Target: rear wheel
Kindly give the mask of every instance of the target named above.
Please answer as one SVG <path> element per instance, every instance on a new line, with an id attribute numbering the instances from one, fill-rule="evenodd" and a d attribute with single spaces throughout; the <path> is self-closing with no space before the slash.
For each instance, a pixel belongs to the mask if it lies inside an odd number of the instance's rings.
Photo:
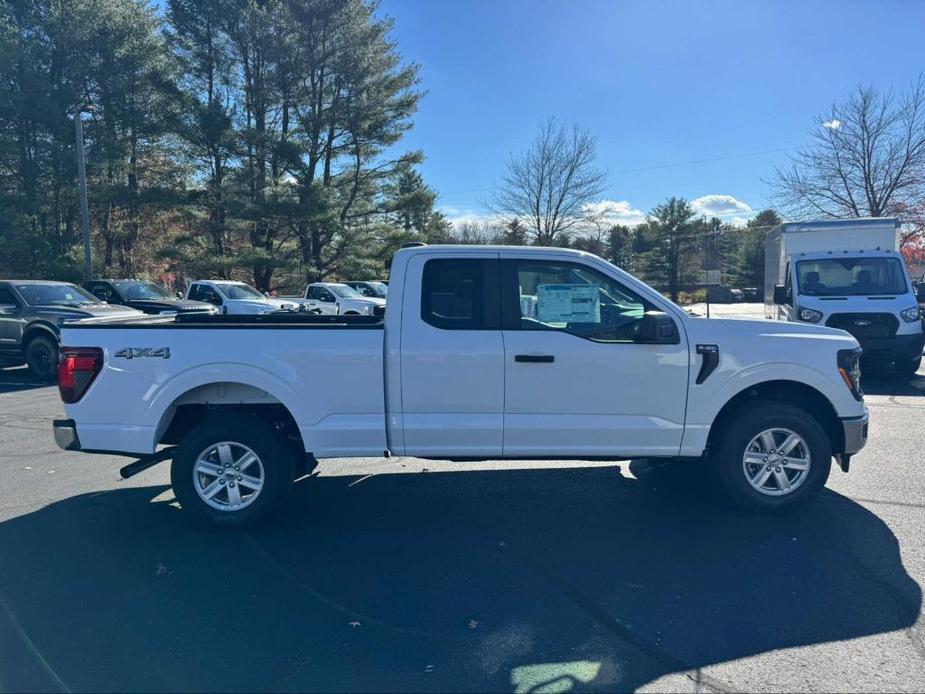
<path id="1" fill-rule="evenodd" d="M 921 366 L 922 360 L 922 356 L 917 357 L 917 358 L 909 360 L 899 360 L 894 363 L 894 366 L 897 372 L 903 375 L 910 376 L 915 375 Z"/>
<path id="2" fill-rule="evenodd" d="M 828 436 L 812 415 L 801 409 L 777 402 L 760 402 L 750 405 L 728 422 L 710 461 L 725 491 L 736 505 L 750 511 L 781 511 L 795 508 L 815 498 L 824 486 L 830 472 L 832 453 Z"/>
<path id="3" fill-rule="evenodd" d="M 208 419 L 188 433 L 179 445 L 171 467 L 171 480 L 174 492 L 183 509 L 201 519 L 226 527 L 253 527 L 281 509 L 292 484 L 296 459 L 296 449 L 268 423 L 254 415 L 231 414 Z"/>
<path id="4" fill-rule="evenodd" d="M 31 339 L 26 348 L 26 359 L 30 372 L 37 378 L 43 381 L 53 381 L 56 377 L 58 358 L 58 347 L 57 342 L 48 336 L 41 335 Z"/>

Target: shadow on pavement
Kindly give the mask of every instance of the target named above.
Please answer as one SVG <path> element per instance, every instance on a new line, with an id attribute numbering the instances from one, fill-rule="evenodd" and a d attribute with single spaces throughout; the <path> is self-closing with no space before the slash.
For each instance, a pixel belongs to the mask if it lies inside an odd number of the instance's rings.
<path id="1" fill-rule="evenodd" d="M 0 367 L 0 394 L 4 393 L 17 392 L 36 389 L 50 386 L 55 384 L 50 382 L 40 382 L 30 373 L 27 367 L 23 366 L 16 367 Z"/>
<path id="2" fill-rule="evenodd" d="M 772 650 L 913 628 L 921 608 L 921 591 L 902 566 L 896 538 L 879 518 L 847 498 L 828 492 L 804 513 L 780 518 L 745 516 L 723 508 L 696 464 L 651 465 L 640 460 L 629 467 L 635 477 L 610 468 L 311 478 L 298 484 L 284 517 L 269 528 L 243 533 L 192 527 L 162 487 L 130 488 L 75 497 L 0 524 L 0 690 L 148 690 L 403 690 L 531 691 L 549 685 L 557 690 L 631 690 L 670 672 L 688 671 L 695 680 L 701 667 Z M 717 689 L 737 685 L 700 680 Z"/>
<path id="3" fill-rule="evenodd" d="M 925 396 L 925 367 L 919 370 L 917 374 L 910 376 L 900 374 L 888 366 L 873 364 L 862 364 L 862 387 L 865 393 L 871 395 L 914 396 Z"/>

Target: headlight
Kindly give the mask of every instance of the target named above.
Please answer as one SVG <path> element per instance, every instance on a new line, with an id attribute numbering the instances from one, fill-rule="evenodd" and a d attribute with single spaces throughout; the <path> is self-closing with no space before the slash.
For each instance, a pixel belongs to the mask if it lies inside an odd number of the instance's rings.
<path id="1" fill-rule="evenodd" d="M 823 313 L 814 309 L 806 308 L 799 308 L 798 313 L 799 319 L 806 322 L 817 323 L 823 318 Z"/>
<path id="2" fill-rule="evenodd" d="M 375 307 L 372 305 L 367 305 L 364 309 L 364 313 L 367 315 L 371 315 L 374 313 Z"/>
<path id="3" fill-rule="evenodd" d="M 920 310 L 918 306 L 914 306 L 901 311 L 900 314 L 901 318 L 906 322 L 911 323 L 918 321 L 920 318 Z"/>
<path id="4" fill-rule="evenodd" d="M 863 393 L 860 383 L 861 375 L 859 362 L 862 351 L 859 347 L 854 349 L 840 350 L 837 354 L 837 362 L 838 370 L 847 387 L 851 390 L 853 396 L 859 401 L 863 400 Z"/>

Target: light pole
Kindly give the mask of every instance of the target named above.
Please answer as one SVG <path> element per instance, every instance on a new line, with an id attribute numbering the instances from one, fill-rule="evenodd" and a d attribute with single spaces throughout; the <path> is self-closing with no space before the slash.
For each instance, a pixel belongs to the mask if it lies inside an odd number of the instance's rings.
<path id="1" fill-rule="evenodd" d="M 87 191 L 85 156 L 81 115 L 88 109 L 84 108 L 78 108 L 75 113 L 75 125 L 79 183 L 79 187 L 81 206 L 84 262 L 84 281 L 92 281 L 92 255 L 90 239 L 89 217 Z"/>

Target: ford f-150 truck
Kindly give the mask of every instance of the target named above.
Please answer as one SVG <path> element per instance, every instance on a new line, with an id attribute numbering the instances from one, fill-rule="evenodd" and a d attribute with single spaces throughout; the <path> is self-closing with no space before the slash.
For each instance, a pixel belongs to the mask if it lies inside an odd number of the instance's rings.
<path id="1" fill-rule="evenodd" d="M 692 458 L 712 468 L 730 498 L 749 510 L 781 510 L 808 502 L 825 486 L 833 457 L 845 468 L 867 439 L 868 414 L 860 387 L 858 342 L 845 331 L 812 325 L 771 321 L 711 320 L 693 317 L 646 285 L 598 257 L 573 250 L 511 247 L 421 246 L 399 250 L 392 264 L 389 304 L 384 318 L 304 315 L 149 317 L 128 322 L 99 324 L 92 319 L 65 325 L 58 383 L 68 418 L 54 422 L 55 440 L 65 449 L 133 455 L 140 459 L 122 469 L 124 477 L 169 457 L 174 493 L 184 509 L 221 525 L 251 525 L 279 507 L 296 474 L 316 458 L 403 455 L 442 459 L 551 458 L 561 459 Z"/>

